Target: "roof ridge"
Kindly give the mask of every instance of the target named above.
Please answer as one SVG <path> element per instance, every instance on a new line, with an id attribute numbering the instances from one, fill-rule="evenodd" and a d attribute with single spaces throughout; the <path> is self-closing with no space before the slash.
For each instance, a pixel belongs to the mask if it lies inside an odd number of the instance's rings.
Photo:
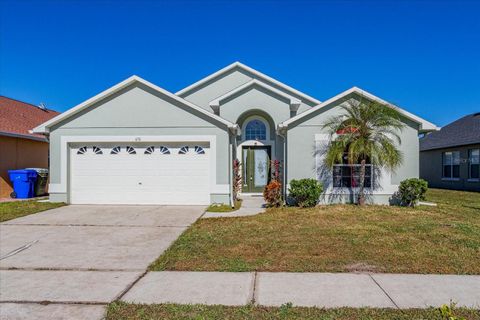
<path id="1" fill-rule="evenodd" d="M 51 111 L 60 113 L 60 112 L 55 110 L 46 108 L 47 109 L 42 109 L 37 105 L 31 104 L 33 103 L 23 101 L 18 99 L 9 97 L 2 94 L 0 94 L 0 98 L 1 97 L 14 101 L 29 105 L 43 111 Z"/>

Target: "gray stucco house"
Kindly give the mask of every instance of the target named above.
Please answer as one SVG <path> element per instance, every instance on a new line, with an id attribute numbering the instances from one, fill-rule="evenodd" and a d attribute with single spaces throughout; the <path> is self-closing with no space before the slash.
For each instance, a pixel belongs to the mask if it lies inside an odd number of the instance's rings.
<path id="1" fill-rule="evenodd" d="M 282 164 L 285 190 L 292 179 L 309 178 L 320 178 L 327 189 L 320 202 L 337 201 L 350 201 L 353 190 L 349 184 L 352 178 L 347 170 L 336 170 L 329 175 L 320 176 L 318 168 L 322 158 L 320 147 L 328 141 L 328 136 L 321 129 L 321 124 L 329 117 L 339 113 L 339 105 L 350 99 L 369 99 L 386 102 L 375 96 L 355 87 L 323 102 L 240 63 L 236 62 L 173 94 L 135 75 L 109 89 L 35 128 L 34 132 L 50 135 L 50 200 L 79 204 L 189 204 L 232 203 L 232 164 L 235 157 L 241 161 L 244 180 L 241 193 L 260 193 L 269 179 L 269 159 L 278 159 Z M 404 155 L 404 164 L 394 173 L 380 172 L 371 178 L 376 182 L 370 193 L 373 202 L 386 204 L 402 179 L 419 176 L 419 150 L 418 133 L 437 129 L 435 125 L 393 105 L 400 110 L 406 125 L 400 147 Z"/>
<path id="2" fill-rule="evenodd" d="M 420 140 L 420 177 L 428 181 L 430 187 L 475 191 L 480 191 L 480 111 L 461 118 L 453 122 L 437 131 L 428 134 Z"/>

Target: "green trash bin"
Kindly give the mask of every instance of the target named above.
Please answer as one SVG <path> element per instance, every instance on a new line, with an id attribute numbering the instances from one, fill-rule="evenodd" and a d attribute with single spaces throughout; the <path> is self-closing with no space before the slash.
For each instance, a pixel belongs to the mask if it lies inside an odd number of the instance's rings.
<path id="1" fill-rule="evenodd" d="M 34 186 L 34 195 L 38 197 L 38 196 L 42 196 L 46 194 L 46 190 L 48 181 L 48 177 L 49 173 L 48 169 L 40 168 L 27 168 L 27 170 L 35 170 L 37 173 L 37 178 L 36 182 Z"/>

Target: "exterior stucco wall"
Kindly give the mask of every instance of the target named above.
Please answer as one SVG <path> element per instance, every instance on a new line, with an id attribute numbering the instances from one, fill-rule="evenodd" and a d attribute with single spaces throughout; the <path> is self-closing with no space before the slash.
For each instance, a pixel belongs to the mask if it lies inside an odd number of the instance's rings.
<path id="1" fill-rule="evenodd" d="M 129 136 L 133 137 L 150 136 L 214 136 L 216 143 L 216 184 L 222 186 L 224 190 L 228 189 L 229 179 L 229 135 L 227 127 L 217 123 L 211 118 L 184 106 L 146 87 L 140 85 L 129 87 L 74 116 L 67 121 L 59 124 L 52 128 L 50 136 L 51 184 L 69 184 L 62 180 L 61 167 L 61 155 L 63 151 L 62 137 L 101 136 Z M 51 194 L 51 200 L 67 201 L 67 192 L 55 192 Z M 212 193 L 210 198 L 223 199 L 228 203 L 229 192 Z"/>
<path id="2" fill-rule="evenodd" d="M 450 148 L 439 149 L 420 152 L 420 177 L 429 182 L 429 187 L 436 188 L 441 188 L 459 190 L 480 191 L 480 181 L 469 180 L 468 155 L 468 149 L 480 149 L 480 144 L 476 144 L 474 145 L 462 146 Z M 463 160 L 460 164 L 460 179 L 450 180 L 442 179 L 442 153 L 449 151 L 460 151 L 460 159 Z"/>
<path id="3" fill-rule="evenodd" d="M 338 107 L 342 102 L 337 102 L 323 108 L 323 112 L 311 115 L 304 121 L 291 127 L 287 132 L 287 147 L 288 151 L 287 160 L 287 182 L 293 179 L 312 178 L 317 178 L 321 171 L 320 165 L 322 156 L 322 149 L 328 141 L 327 132 L 323 131 L 321 127 L 324 122 L 330 117 L 343 114 L 342 109 Z M 403 154 L 404 158 L 403 164 L 393 173 L 385 172 L 379 172 L 375 179 L 379 185 L 370 195 L 370 201 L 375 203 L 384 204 L 388 204 L 390 196 L 398 189 L 398 184 L 402 180 L 419 176 L 419 157 L 418 126 L 414 123 L 407 119 L 404 119 L 405 127 L 401 134 L 402 143 L 398 146 Z M 326 187 L 326 194 L 329 198 L 328 202 L 351 202 L 351 191 L 332 187 L 330 181 L 322 181 Z M 338 195 L 335 197 L 329 197 L 333 194 Z M 326 203 L 326 197 L 324 197 Z"/>
<path id="4" fill-rule="evenodd" d="M 181 96 L 185 99 L 202 107 L 211 112 L 213 112 L 209 105 L 209 102 L 229 92 L 253 79 L 257 79 L 273 87 L 302 101 L 301 105 L 299 108 L 298 113 L 305 111 L 316 104 L 305 101 L 298 95 L 283 89 L 269 82 L 265 82 L 249 72 L 237 68 L 219 78 L 215 79 L 200 86 L 189 92 L 187 92 Z M 288 117 L 282 120 L 288 119 Z"/>
<path id="5" fill-rule="evenodd" d="M 48 143 L 44 142 L 18 138 L 1 136 L 0 139 L 0 197 L 9 197 L 13 189 L 8 174 L 8 170 L 30 168 L 28 167 L 44 168 L 48 168 Z"/>

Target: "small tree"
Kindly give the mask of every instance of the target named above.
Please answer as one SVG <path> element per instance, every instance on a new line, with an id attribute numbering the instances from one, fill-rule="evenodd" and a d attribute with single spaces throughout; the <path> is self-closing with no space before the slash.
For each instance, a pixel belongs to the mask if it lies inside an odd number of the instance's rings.
<path id="1" fill-rule="evenodd" d="M 360 164 L 358 204 L 365 205 L 365 183 L 366 163 L 369 158 L 371 165 L 381 168 L 385 168 L 391 171 L 395 170 L 402 162 L 404 156 L 395 144 L 401 144 L 401 139 L 398 133 L 402 130 L 404 126 L 400 119 L 400 114 L 394 107 L 370 101 L 358 100 L 349 100 L 340 106 L 345 113 L 328 119 L 322 126 L 331 135 L 324 161 L 326 167 L 331 169 L 337 164 L 342 164 L 345 156 L 349 165 Z"/>

